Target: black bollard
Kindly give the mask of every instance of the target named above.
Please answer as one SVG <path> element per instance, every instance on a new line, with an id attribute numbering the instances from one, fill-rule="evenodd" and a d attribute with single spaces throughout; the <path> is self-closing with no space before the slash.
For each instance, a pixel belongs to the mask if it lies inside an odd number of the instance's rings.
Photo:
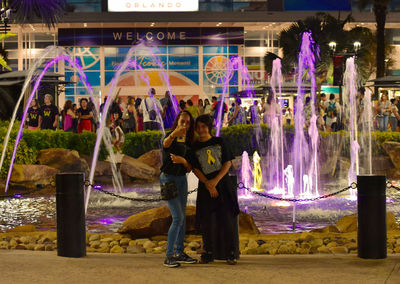
<path id="1" fill-rule="evenodd" d="M 84 196 L 84 173 L 62 173 L 56 175 L 56 198 L 57 220 L 57 238 L 58 256 L 71 257 L 82 257 L 86 255 L 86 236 L 85 219 Z"/>
<path id="2" fill-rule="evenodd" d="M 368 175 L 364 176 L 357 176 L 358 200 L 357 198 L 358 214 L 358 257 L 366 259 L 382 259 L 387 257 L 387 250 L 386 207 L 386 176 Z"/>

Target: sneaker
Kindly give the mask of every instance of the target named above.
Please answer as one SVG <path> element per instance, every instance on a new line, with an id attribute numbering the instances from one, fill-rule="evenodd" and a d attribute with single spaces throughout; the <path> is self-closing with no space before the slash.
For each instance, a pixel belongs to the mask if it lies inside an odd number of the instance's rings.
<path id="1" fill-rule="evenodd" d="M 214 261 L 212 254 L 213 253 L 203 253 L 201 256 L 200 262 L 198 263 L 202 264 L 206 264 Z"/>
<path id="2" fill-rule="evenodd" d="M 232 255 L 228 257 L 226 261 L 228 265 L 235 265 L 237 264 L 237 260 L 235 258 L 233 254 Z"/>
<path id="3" fill-rule="evenodd" d="M 181 254 L 176 256 L 175 258 L 176 262 L 181 263 L 189 264 L 193 264 L 197 263 L 197 259 L 195 259 L 191 257 L 185 253 L 181 253 Z"/>
<path id="4" fill-rule="evenodd" d="M 173 256 L 167 256 L 165 260 L 163 265 L 167 267 L 172 268 L 179 267 L 180 265 Z"/>

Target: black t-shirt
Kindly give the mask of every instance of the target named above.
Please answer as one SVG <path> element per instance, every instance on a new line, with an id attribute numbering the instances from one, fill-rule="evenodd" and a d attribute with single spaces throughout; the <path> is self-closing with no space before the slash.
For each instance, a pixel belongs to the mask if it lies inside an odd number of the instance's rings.
<path id="1" fill-rule="evenodd" d="M 27 118 L 28 122 L 28 126 L 33 127 L 38 127 L 38 123 L 40 111 L 40 109 L 35 109 L 31 107 L 28 110 Z"/>
<path id="2" fill-rule="evenodd" d="M 60 114 L 57 107 L 53 105 L 45 105 L 41 107 L 40 111 L 40 115 L 42 118 L 41 130 L 42 129 L 56 129 L 53 126 L 55 119 L 56 115 Z"/>
<path id="3" fill-rule="evenodd" d="M 213 178 L 218 174 L 222 167 L 224 163 L 232 160 L 232 155 L 221 137 L 212 137 L 211 139 L 205 142 L 198 141 L 193 144 L 192 151 L 193 155 L 191 161 L 192 167 L 201 170 L 204 175 L 209 179 Z"/>
<path id="4" fill-rule="evenodd" d="M 164 148 L 163 146 L 162 156 L 163 154 L 163 164 L 161 168 L 161 171 L 166 174 L 180 176 L 182 176 L 186 174 L 186 168 L 181 164 L 174 164 L 171 159 L 170 154 L 178 155 L 184 157 L 190 164 L 191 152 L 191 148 L 184 143 L 178 142 L 177 141 L 176 137 L 169 148 Z M 171 133 L 170 133 L 164 138 L 166 139 Z"/>
<path id="5" fill-rule="evenodd" d="M 91 109 L 87 108 L 85 109 L 81 108 L 77 110 L 79 112 L 77 113 L 81 115 L 81 116 L 85 115 L 89 115 L 91 111 Z M 83 120 L 91 120 L 89 119 L 80 119 Z"/>

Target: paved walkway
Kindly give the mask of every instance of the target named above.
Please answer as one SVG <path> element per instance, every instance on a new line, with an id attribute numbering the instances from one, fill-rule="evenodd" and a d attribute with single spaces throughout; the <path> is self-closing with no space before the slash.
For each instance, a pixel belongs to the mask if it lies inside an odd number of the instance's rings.
<path id="1" fill-rule="evenodd" d="M 40 252 L 9 250 L 0 250 L 0 283 L 4 284 L 33 283 L 86 283 L 179 283 L 238 283 L 242 284 L 259 283 L 321 283 L 325 284 L 332 283 L 400 283 L 400 256 L 392 255 L 384 260 L 365 260 L 359 259 L 354 255 L 280 255 L 276 256 L 262 255 L 243 255 L 237 266 L 228 266 L 223 262 L 205 265 L 185 265 L 180 268 L 166 268 L 162 266 L 164 255 L 150 255 L 110 254 L 90 253 L 87 257 L 79 259 L 58 257 L 56 252 Z"/>

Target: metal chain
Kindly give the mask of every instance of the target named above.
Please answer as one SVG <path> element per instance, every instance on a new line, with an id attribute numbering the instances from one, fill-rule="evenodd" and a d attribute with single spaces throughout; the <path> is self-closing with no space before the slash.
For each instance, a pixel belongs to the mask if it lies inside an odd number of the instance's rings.
<path id="1" fill-rule="evenodd" d="M 282 198 L 260 192 L 255 192 L 248 188 L 244 186 L 242 182 L 238 184 L 238 188 L 241 189 L 245 189 L 250 192 L 259 196 L 275 200 L 293 202 L 303 202 L 320 200 L 334 196 L 346 191 L 352 188 L 355 189 L 357 188 L 357 184 L 354 182 L 349 186 L 333 193 L 323 195 L 313 198 L 298 198 L 300 199 L 292 198 Z"/>
<path id="2" fill-rule="evenodd" d="M 400 191 L 400 187 L 395 186 L 390 182 L 388 180 L 387 184 L 387 188 L 392 188 L 398 191 Z"/>
<path id="3" fill-rule="evenodd" d="M 105 194 L 118 198 L 131 201 L 140 202 L 158 202 L 163 200 L 160 198 L 145 199 L 143 198 L 133 198 L 116 194 L 103 189 L 100 187 L 95 185 L 93 186 L 92 184 L 92 188 Z M 188 195 L 193 193 L 197 191 L 197 189 L 195 189 L 188 192 Z M 88 187 L 89 183 L 85 183 Z"/>

